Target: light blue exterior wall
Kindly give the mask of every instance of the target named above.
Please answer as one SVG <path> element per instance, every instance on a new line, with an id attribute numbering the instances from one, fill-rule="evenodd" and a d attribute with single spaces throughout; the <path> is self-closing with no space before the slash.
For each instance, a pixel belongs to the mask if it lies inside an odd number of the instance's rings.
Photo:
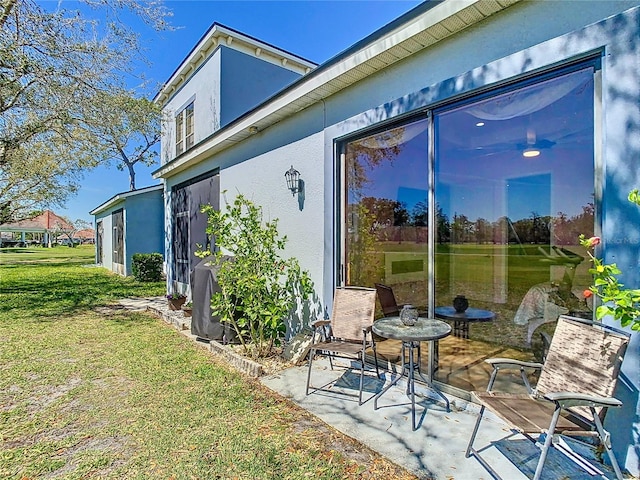
<path id="1" fill-rule="evenodd" d="M 164 228 L 163 193 L 161 189 L 138 195 L 128 197 L 125 202 L 125 247 L 126 275 L 131 275 L 132 256 L 137 253 L 164 253 L 164 238 L 165 232 Z"/>
<path id="2" fill-rule="evenodd" d="M 296 73 L 230 48 L 221 46 L 220 83 L 220 126 L 223 127 L 253 108 L 301 76 Z"/>
<path id="3" fill-rule="evenodd" d="M 303 322 L 329 308 L 335 284 L 336 246 L 336 140 L 388 120 L 449 102 L 483 88 L 494 86 L 592 54 L 602 55 L 599 91 L 602 102 L 597 102 L 598 132 L 596 201 L 602 225 L 603 254 L 607 262 L 615 261 L 625 273 L 623 281 L 629 287 L 640 288 L 640 210 L 625 200 L 628 191 L 640 185 L 640 9 L 638 1 L 533 2 L 525 0 L 329 97 L 186 171 L 167 179 L 167 187 L 214 168 L 220 168 L 221 191 L 227 190 L 230 202 L 237 191 L 263 205 L 268 217 L 280 218 L 280 231 L 290 238 L 285 255 L 298 258 L 303 268 L 310 271 L 318 296 L 315 304 L 298 314 Z M 608 427 L 612 430 L 615 454 L 632 474 L 638 475 L 640 460 L 640 338 L 635 332 L 623 366 L 622 379 L 616 395 L 625 403 L 622 409 L 612 411 L 607 418 Z M 284 173 L 292 165 L 300 171 L 305 187 L 302 199 L 292 197 L 284 183 Z"/>
<path id="4" fill-rule="evenodd" d="M 371 125 L 426 107 L 436 105 L 477 89 L 572 60 L 593 52 L 602 51 L 602 108 L 599 126 L 602 130 L 602 150 L 598 153 L 597 191 L 602 195 L 596 199 L 602 221 L 603 253 L 606 262 L 616 262 L 625 274 L 622 280 L 628 287 L 640 288 L 640 210 L 625 199 L 629 191 L 640 186 L 640 9 L 637 2 L 581 2 L 578 9 L 575 2 L 523 2 L 419 55 L 414 56 L 388 71 L 370 77 L 330 98 L 326 103 L 327 123 L 336 122 L 326 129 L 325 158 L 332 159 L 335 139 Z M 623 366 L 621 380 L 615 395 L 624 402 L 624 408 L 609 413 L 606 426 L 613 431 L 614 450 L 627 469 L 637 477 L 640 465 L 640 336 L 636 331 L 633 335 Z M 327 208 L 325 215 L 325 244 L 336 237 L 329 218 L 333 213 Z M 325 259 L 325 272 L 332 272 L 335 259 L 331 256 Z M 326 162 L 324 176 L 330 178 L 335 168 L 332 162 Z M 334 193 L 327 189 L 324 194 L 327 202 L 333 202 Z M 604 20 L 599 20 L 634 6 L 629 11 Z M 395 98 L 372 109 L 371 103 Z M 522 27 L 526 24 L 538 26 L 530 29 Z M 422 82 L 429 87 L 418 89 Z M 325 287 L 325 299 L 330 290 Z"/>
<path id="5" fill-rule="evenodd" d="M 160 187 L 152 190 L 138 193 L 131 193 L 123 194 L 123 198 L 117 201 L 95 215 L 95 226 L 101 220 L 103 225 L 103 232 L 102 245 L 103 257 L 102 266 L 110 270 L 127 276 L 132 274 L 131 267 L 133 253 L 164 253 L 164 238 L 165 234 L 164 221 L 163 191 Z M 112 214 L 121 209 L 123 210 L 124 233 L 124 271 L 120 270 L 113 262 L 114 252 Z"/>

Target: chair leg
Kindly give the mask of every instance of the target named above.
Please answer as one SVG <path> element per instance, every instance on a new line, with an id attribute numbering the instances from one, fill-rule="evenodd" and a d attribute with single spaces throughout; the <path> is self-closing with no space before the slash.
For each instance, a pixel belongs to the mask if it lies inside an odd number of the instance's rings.
<path id="1" fill-rule="evenodd" d="M 363 388 L 364 376 L 365 365 L 364 352 L 363 352 L 360 359 L 361 363 L 360 381 L 359 384 L 359 405 L 361 406 L 363 402 L 362 401 Z"/>
<path id="2" fill-rule="evenodd" d="M 466 450 L 465 457 L 468 458 L 472 455 L 473 448 L 473 444 L 479 428 L 485 410 L 485 406 L 482 406 L 481 408 L 475 425 Z"/>
<path id="3" fill-rule="evenodd" d="M 618 480 L 623 480 L 622 473 L 611 447 L 610 436 L 608 432 L 604 430 L 602 423 L 600 418 L 593 407 L 591 407 L 591 412 L 594 418 L 594 423 L 602 444 L 606 450 L 611 462 Z"/>
<path id="4" fill-rule="evenodd" d="M 372 349 L 374 356 L 374 360 L 376 371 L 377 378 L 380 378 L 380 374 L 378 364 L 376 349 L 375 340 L 372 339 Z"/>
<path id="5" fill-rule="evenodd" d="M 556 405 L 548 431 L 546 435 L 545 442 L 542 448 L 541 454 L 536 469 L 533 480 L 539 480 L 542 473 L 542 471 L 548 452 L 548 451 L 551 446 L 554 433 L 562 408 L 558 405 Z"/>
<path id="6" fill-rule="evenodd" d="M 316 352 L 314 349 L 310 349 L 309 353 L 308 370 L 307 380 L 306 389 L 306 395 L 309 395 L 310 380 L 311 376 L 312 362 Z"/>

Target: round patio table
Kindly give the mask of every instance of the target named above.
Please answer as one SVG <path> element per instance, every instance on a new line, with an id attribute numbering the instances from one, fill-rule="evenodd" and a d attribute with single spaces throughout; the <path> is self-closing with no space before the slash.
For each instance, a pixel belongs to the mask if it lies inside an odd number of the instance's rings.
<path id="1" fill-rule="evenodd" d="M 453 332 L 454 336 L 466 339 L 469 339 L 469 324 L 472 322 L 485 322 L 492 321 L 495 317 L 495 313 L 490 311 L 476 308 L 468 308 L 463 312 L 456 312 L 455 308 L 451 306 L 441 306 L 435 308 L 434 312 L 436 317 L 442 319 L 454 321 Z"/>
<path id="2" fill-rule="evenodd" d="M 382 318 L 374 322 L 372 328 L 373 332 L 384 338 L 400 340 L 402 344 L 402 369 L 400 374 L 388 385 L 374 397 L 374 409 L 378 409 L 378 399 L 394 385 L 407 373 L 407 389 L 406 394 L 411 397 L 412 427 L 416 431 L 415 404 L 415 371 L 417 370 L 419 377 L 423 379 L 427 386 L 445 402 L 448 412 L 450 408 L 448 399 L 434 387 L 430 367 L 426 379 L 420 370 L 420 357 L 421 351 L 420 342 L 428 340 L 430 358 L 433 358 L 434 342 L 449 335 L 452 329 L 450 325 L 440 320 L 420 317 L 414 326 L 407 326 L 402 323 L 399 316 L 392 316 Z M 408 359 L 406 354 L 408 348 Z"/>

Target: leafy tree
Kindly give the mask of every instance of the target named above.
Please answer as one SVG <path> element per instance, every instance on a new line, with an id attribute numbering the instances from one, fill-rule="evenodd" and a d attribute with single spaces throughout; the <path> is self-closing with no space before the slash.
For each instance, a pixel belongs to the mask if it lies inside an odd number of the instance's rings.
<path id="1" fill-rule="evenodd" d="M 29 217 L 32 212 L 42 206 L 62 206 L 69 195 L 73 194 L 80 188 L 81 169 L 74 160 L 70 160 L 68 156 L 60 154 L 55 143 L 51 142 L 47 144 L 39 141 L 32 141 L 11 152 L 11 161 L 0 168 L 0 223 L 10 222 L 16 219 Z"/>
<path id="2" fill-rule="evenodd" d="M 135 190 L 135 164 L 143 164 L 149 166 L 155 163 L 158 153 L 153 148 L 160 140 L 161 135 L 160 126 L 160 107 L 148 99 L 137 97 L 131 92 L 122 90 L 108 94 L 97 93 L 98 102 L 96 108 L 92 109 L 84 116 L 83 139 L 80 145 L 83 151 L 82 155 L 89 157 L 97 157 L 100 163 L 108 164 L 114 161 L 119 170 L 127 170 L 129 175 L 129 190 Z"/>
<path id="3" fill-rule="evenodd" d="M 264 221 L 261 207 L 256 205 L 242 195 L 238 195 L 225 211 L 215 209 L 210 205 L 203 206 L 202 211 L 208 215 L 207 233 L 214 236 L 217 250 L 213 254 L 220 266 L 217 277 L 221 290 L 213 295 L 211 302 L 212 313 L 220 316 L 221 321 L 230 323 L 235 330 L 245 350 L 255 358 L 268 356 L 286 331 L 286 319 L 301 301 L 306 300 L 313 291 L 313 285 L 306 271 L 302 270 L 295 258 L 281 259 L 281 252 L 285 247 L 287 239 L 279 235 L 277 229 L 278 220 Z M 202 257 L 212 255 L 210 251 L 201 250 L 196 254 Z M 224 255 L 232 255 L 232 261 L 220 261 Z"/>
<path id="4" fill-rule="evenodd" d="M 4 217 L 24 209 L 24 205 L 48 205 L 63 202 L 77 190 L 77 173 L 96 165 L 95 157 L 77 154 L 80 141 L 89 138 L 81 134 L 86 131 L 86 121 L 95 118 L 105 94 L 122 91 L 123 73 L 133 74 L 134 59 L 141 58 L 137 33 L 118 20 L 122 10 L 128 10 L 156 28 L 166 28 L 167 11 L 159 2 L 131 0 L 85 0 L 86 4 L 101 11 L 105 21 L 101 23 L 88 18 L 79 11 L 62 9 L 58 3 L 56 10 L 50 12 L 33 0 L 0 0 L 0 169 L 2 176 L 0 190 L 14 189 L 12 196 L 0 195 L 0 211 Z M 40 155 L 43 145 L 53 144 L 65 168 L 56 169 Z M 53 198 L 40 195 L 48 181 Z M 17 191 L 14 178 L 23 174 L 23 183 Z"/>

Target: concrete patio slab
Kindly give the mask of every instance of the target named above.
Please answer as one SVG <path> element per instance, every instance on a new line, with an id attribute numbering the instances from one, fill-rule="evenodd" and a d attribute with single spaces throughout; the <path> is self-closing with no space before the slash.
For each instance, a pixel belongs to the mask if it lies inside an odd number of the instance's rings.
<path id="1" fill-rule="evenodd" d="M 378 410 L 374 410 L 373 399 L 358 407 L 357 398 L 342 394 L 357 394 L 358 382 L 358 370 L 331 369 L 327 360 L 320 358 L 313 363 L 312 382 L 313 387 L 327 386 L 326 390 L 313 390 L 309 396 L 305 394 L 308 366 L 293 367 L 261 379 L 264 385 L 291 400 L 341 432 L 359 441 L 423 479 L 453 480 L 460 479 L 488 480 L 493 478 L 475 458 L 465 458 L 465 450 L 480 409 L 477 405 L 447 394 L 451 406 L 450 412 L 423 386 L 416 384 L 416 390 L 422 397 L 416 407 L 418 428 L 412 431 L 410 399 L 405 395 L 406 383 L 402 380 L 380 398 Z M 540 452 L 530 441 L 515 437 L 505 440 L 510 433 L 507 426 L 490 414 L 483 420 L 475 444 L 476 448 L 493 443 L 482 455 L 504 479 L 517 480 L 532 478 Z M 596 467 L 603 475 L 592 475 L 580 469 L 569 459 L 552 449 L 548 458 L 542 478 L 546 480 L 573 479 L 615 478 L 613 472 L 596 463 Z M 391 381 L 392 375 L 389 371 L 383 373 L 384 381 L 378 381 L 373 371 L 365 383 L 365 399 L 370 398 L 384 387 L 385 382 Z M 589 457 L 591 450 L 579 452 Z"/>

